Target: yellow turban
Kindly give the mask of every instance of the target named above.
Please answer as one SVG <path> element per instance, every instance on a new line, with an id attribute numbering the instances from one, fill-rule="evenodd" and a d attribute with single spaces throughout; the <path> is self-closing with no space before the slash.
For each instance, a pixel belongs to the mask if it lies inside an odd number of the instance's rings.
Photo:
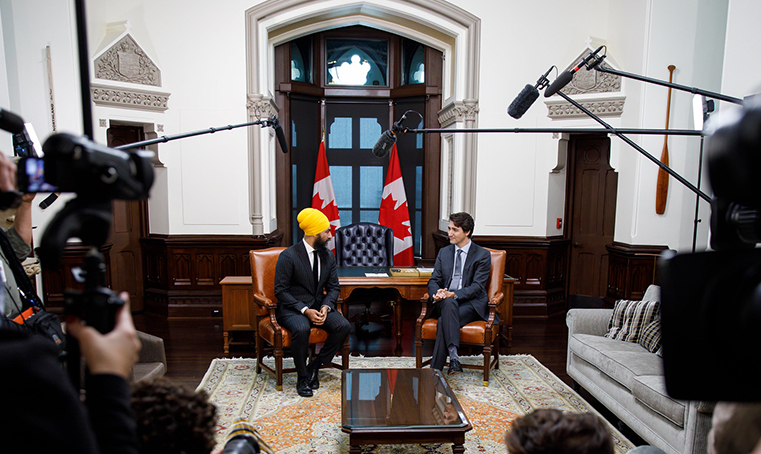
<path id="1" fill-rule="evenodd" d="M 317 209 L 311 208 L 305 208 L 298 214 L 297 219 L 299 226 L 304 232 L 308 236 L 316 235 L 324 231 L 330 227 L 330 224 L 327 216 Z"/>

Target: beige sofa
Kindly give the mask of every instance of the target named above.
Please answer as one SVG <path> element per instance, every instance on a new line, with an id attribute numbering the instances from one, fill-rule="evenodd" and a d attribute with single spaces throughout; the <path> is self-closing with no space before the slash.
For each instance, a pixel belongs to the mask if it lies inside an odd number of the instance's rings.
<path id="1" fill-rule="evenodd" d="M 711 425 L 713 405 L 697 401 L 681 401 L 673 399 L 667 395 L 664 382 L 662 357 L 648 351 L 637 343 L 620 341 L 604 337 L 613 309 L 570 309 L 565 320 L 569 330 L 567 364 L 567 372 L 574 382 L 584 388 L 623 422 L 651 445 L 659 448 L 670 454 L 701 454 L 706 452 L 706 438 Z M 660 300 L 660 289 L 656 286 L 650 286 L 642 300 Z"/>
<path id="2" fill-rule="evenodd" d="M 133 366 L 132 377 L 132 381 L 136 383 L 140 381 L 153 379 L 165 375 L 167 371 L 167 363 L 163 339 L 137 330 L 138 339 L 140 339 L 142 346 L 139 356 L 138 362 Z"/>

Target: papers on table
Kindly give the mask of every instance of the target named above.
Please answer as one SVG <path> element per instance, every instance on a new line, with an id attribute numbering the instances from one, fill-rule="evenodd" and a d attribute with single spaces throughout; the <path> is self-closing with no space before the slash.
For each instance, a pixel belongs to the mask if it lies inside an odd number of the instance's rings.
<path id="1" fill-rule="evenodd" d="M 390 276 L 386 273 L 365 273 L 365 276 L 368 277 L 388 277 Z"/>

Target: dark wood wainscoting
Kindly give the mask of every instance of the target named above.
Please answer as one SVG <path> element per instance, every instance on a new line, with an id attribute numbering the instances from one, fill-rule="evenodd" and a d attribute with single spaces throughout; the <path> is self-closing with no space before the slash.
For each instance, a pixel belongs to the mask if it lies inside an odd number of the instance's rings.
<path id="1" fill-rule="evenodd" d="M 255 238 L 248 236 L 212 235 L 178 235 L 162 236 L 156 235 L 141 239 L 145 274 L 145 310 L 171 318 L 214 317 L 216 310 L 221 316 L 222 304 L 222 295 L 221 280 L 227 276 L 250 275 L 249 251 L 253 249 L 261 249 L 280 245 L 283 236 L 280 231 L 267 237 Z"/>
<path id="2" fill-rule="evenodd" d="M 607 291 L 604 300 L 606 305 L 612 307 L 616 300 L 620 299 L 641 300 L 649 284 L 658 284 L 657 261 L 661 253 L 669 248 L 665 246 L 639 245 L 632 245 L 616 242 L 606 246 L 609 253 L 609 265 Z"/>
<path id="3" fill-rule="evenodd" d="M 84 289 L 84 284 L 76 280 L 72 272 L 75 268 L 82 267 L 84 258 L 90 248 L 79 244 L 67 244 L 62 252 L 60 265 L 57 269 L 53 270 L 43 267 L 41 273 L 43 289 L 42 299 L 45 304 L 48 311 L 59 314 L 63 314 L 65 307 L 64 292 L 67 290 L 73 290 L 80 291 Z M 102 247 L 99 250 L 103 256 L 104 263 L 108 265 L 110 258 L 111 244 L 107 244 Z M 106 286 L 111 287 L 111 281 L 110 269 L 106 265 Z M 39 256 L 39 252 L 36 252 L 36 256 Z"/>
<path id="4" fill-rule="evenodd" d="M 545 318 L 564 313 L 566 309 L 566 289 L 569 240 L 561 237 L 540 238 L 526 237 L 479 237 L 474 239 L 478 245 L 495 249 L 503 249 L 507 252 L 505 273 L 515 279 L 513 312 L 514 318 Z"/>

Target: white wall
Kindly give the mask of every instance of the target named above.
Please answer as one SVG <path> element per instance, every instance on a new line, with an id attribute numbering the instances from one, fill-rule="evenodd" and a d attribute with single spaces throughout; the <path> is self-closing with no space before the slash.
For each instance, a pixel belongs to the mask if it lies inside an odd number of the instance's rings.
<path id="1" fill-rule="evenodd" d="M 738 96 L 758 91 L 759 83 L 747 77 L 759 63 L 746 50 L 758 48 L 760 37 L 754 19 L 760 17 L 758 2 L 747 0 L 607 1 L 573 2 L 550 0 L 538 10 L 535 3 L 521 0 L 451 0 L 481 19 L 481 55 L 478 127 L 598 127 L 592 119 L 549 120 L 542 96 L 520 121 L 507 116 L 506 108 L 526 83 L 532 84 L 552 64 L 563 70 L 585 47 L 589 36 L 606 42 L 610 61 L 624 71 L 667 80 L 667 64 L 677 65 L 674 82 Z M 158 90 L 171 93 L 168 111 L 161 113 L 99 107 L 94 109 L 96 141 L 105 142 L 105 128 L 99 127 L 99 119 L 163 126 L 162 136 L 246 121 L 245 10 L 257 4 L 256 0 L 230 0 L 217 5 L 204 1 L 91 0 L 87 2 L 89 47 L 92 55 L 104 44 L 107 23 L 129 21 L 132 36 L 161 69 L 163 85 Z M 167 234 L 250 234 L 246 131 L 242 129 L 159 144 L 159 157 L 166 167 L 158 171 L 151 208 L 151 232 Z M 72 1 L 0 0 L 5 71 L 0 76 L 0 100 L 7 99 L 6 107 L 32 121 L 41 138 L 50 134 L 44 49 L 51 44 L 59 130 L 81 131 L 73 10 Z M 476 234 L 550 236 L 562 233 L 555 228 L 555 218 L 563 217 L 565 173 L 550 173 L 558 164 L 559 139 L 547 134 L 483 134 L 478 136 Z M 632 244 L 659 244 L 683 250 L 691 246 L 695 197 L 672 178 L 666 214 L 655 215 L 654 198 L 657 167 L 613 136 L 611 161 L 619 176 L 615 240 Z M 606 120 L 617 128 L 662 128 L 665 124 L 666 88 L 624 79 L 625 111 L 620 118 Z M 697 178 L 698 139 L 669 138 L 672 167 L 694 183 Z M 670 128 L 692 128 L 690 94 L 673 91 Z M 664 140 L 659 136 L 634 136 L 630 138 L 658 157 Z M 705 245 L 709 215 L 703 210 L 699 244 Z M 6 150 L 10 135 L 0 133 Z"/>

